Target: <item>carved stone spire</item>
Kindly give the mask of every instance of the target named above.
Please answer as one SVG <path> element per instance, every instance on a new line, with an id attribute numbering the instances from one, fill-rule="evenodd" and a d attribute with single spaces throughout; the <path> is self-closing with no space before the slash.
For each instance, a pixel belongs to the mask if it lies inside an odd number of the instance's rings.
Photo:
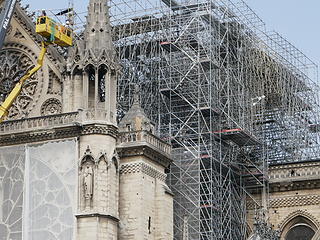
<path id="1" fill-rule="evenodd" d="M 183 233 L 182 240 L 189 240 L 189 236 L 188 223 L 188 217 L 186 216 L 184 216 L 183 223 Z"/>
<path id="2" fill-rule="evenodd" d="M 113 51 L 113 48 L 111 36 L 111 29 L 109 17 L 109 8 L 107 5 L 107 0 L 90 0 L 88 8 L 88 12 L 87 21 L 85 29 L 85 44 L 86 50 L 90 49 L 94 52 L 96 56 L 101 53 L 102 49 L 111 50 Z"/>
<path id="3" fill-rule="evenodd" d="M 116 103 L 117 81 L 117 75 L 120 69 L 116 56 L 116 52 L 113 46 L 109 16 L 108 0 L 89 0 L 88 15 L 83 38 L 75 41 L 74 47 L 69 50 L 66 79 L 63 90 L 64 107 L 64 111 L 76 111 L 80 108 L 86 111 L 91 111 L 92 120 L 102 120 L 116 125 Z M 70 95 L 74 96 L 71 99 Z"/>
<path id="4" fill-rule="evenodd" d="M 133 99 L 134 97 L 133 104 L 133 105 L 137 105 L 140 106 L 140 100 L 139 96 L 140 92 L 140 89 L 138 84 L 136 84 L 134 88 L 134 94 Z"/>
<path id="5" fill-rule="evenodd" d="M 116 52 L 114 48 L 112 40 L 111 27 L 110 23 L 108 1 L 106 0 L 90 0 L 88 7 L 88 14 L 84 34 L 84 38 L 79 40 L 74 40 L 74 47 L 69 50 L 68 63 L 67 68 L 68 72 L 72 72 L 75 68 L 84 69 L 90 65 L 95 67 L 103 64 L 108 67 L 109 70 L 115 71 L 119 71 L 119 66 L 116 62 Z"/>

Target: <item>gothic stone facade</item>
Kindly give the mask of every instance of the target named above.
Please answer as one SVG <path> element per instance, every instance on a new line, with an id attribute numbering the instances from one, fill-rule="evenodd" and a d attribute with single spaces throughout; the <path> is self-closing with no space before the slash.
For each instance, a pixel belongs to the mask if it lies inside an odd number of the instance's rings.
<path id="1" fill-rule="evenodd" d="M 319 206 L 320 202 L 320 165 L 319 161 L 312 161 L 308 162 L 302 162 L 270 165 L 269 172 L 270 194 L 268 204 L 269 209 L 267 214 L 268 214 L 269 221 L 274 229 L 279 230 L 281 240 L 294 240 L 298 239 L 311 240 L 316 240 L 320 239 L 320 210 Z M 255 210 L 253 202 L 248 201 L 248 214 L 249 224 L 253 229 L 253 222 Z"/>
<path id="2" fill-rule="evenodd" d="M 89 11 L 84 40 L 77 41 L 71 49 L 67 61 L 54 47 L 50 47 L 46 56 L 44 67 L 28 81 L 10 112 L 9 120 L 0 125 L 0 239 L 33 239 L 79 240 L 98 239 L 119 240 L 117 239 L 173 239 L 173 196 L 166 182 L 165 170 L 172 161 L 170 157 L 171 147 L 153 134 L 154 127 L 140 107 L 137 92 L 136 101 L 131 112 L 118 126 L 116 120 L 116 81 L 119 68 L 114 59 L 106 1 L 90 0 Z M 18 5 L 3 49 L 0 53 L 0 91 L 3 99 L 10 88 L 29 67 L 35 64 L 40 50 L 39 44 L 41 40 L 35 33 L 34 24 L 25 11 Z"/>

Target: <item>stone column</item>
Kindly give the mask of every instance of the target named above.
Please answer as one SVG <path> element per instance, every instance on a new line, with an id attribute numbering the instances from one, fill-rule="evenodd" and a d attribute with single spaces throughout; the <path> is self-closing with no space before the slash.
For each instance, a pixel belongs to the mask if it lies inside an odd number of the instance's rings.
<path id="1" fill-rule="evenodd" d="M 77 75 L 73 75 L 73 77 L 71 78 L 74 83 L 73 84 L 73 98 L 72 109 L 73 111 L 77 111 L 78 109 L 83 107 L 83 100 L 82 96 L 83 92 L 83 76 L 79 74 L 75 74 Z"/>
<path id="2" fill-rule="evenodd" d="M 107 116 L 107 121 L 111 121 L 110 114 L 110 110 L 111 106 L 110 105 L 111 98 L 110 89 L 111 91 L 110 84 L 110 69 L 108 69 L 108 70 L 105 74 L 105 108 Z"/>
<path id="3" fill-rule="evenodd" d="M 87 71 L 85 69 L 82 74 L 82 78 L 83 82 L 82 87 L 83 85 L 83 108 L 86 109 L 88 108 L 88 95 L 89 87 L 88 89 L 89 81 L 89 75 Z"/>
<path id="4" fill-rule="evenodd" d="M 73 81 L 71 81 L 71 75 L 68 74 L 64 76 L 63 83 L 63 87 L 62 108 L 63 108 L 62 111 L 64 112 L 68 112 L 72 111 L 72 98 L 73 90 L 72 92 L 73 86 L 72 86 Z"/>
<path id="5" fill-rule="evenodd" d="M 112 119 L 110 119 L 112 123 L 116 124 L 116 108 L 117 90 L 117 79 L 115 74 L 111 72 L 109 76 L 110 76 L 110 118 Z"/>
<path id="6" fill-rule="evenodd" d="M 99 97 L 99 71 L 98 66 L 95 70 L 95 86 L 94 101 L 94 106 L 95 112 L 96 112 L 98 108 L 98 104 L 100 100 Z"/>

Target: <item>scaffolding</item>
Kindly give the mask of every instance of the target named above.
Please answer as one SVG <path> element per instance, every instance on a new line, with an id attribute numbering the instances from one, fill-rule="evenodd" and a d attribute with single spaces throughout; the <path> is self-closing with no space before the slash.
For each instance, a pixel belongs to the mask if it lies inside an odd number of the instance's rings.
<path id="1" fill-rule="evenodd" d="M 179 240 L 188 235 L 189 239 L 206 239 L 243 240 L 248 233 L 246 222 L 246 199 L 252 200 L 258 208 L 267 207 L 267 202 L 254 200 L 253 193 L 261 193 L 267 196 L 268 188 L 267 173 L 268 163 L 275 162 L 302 161 L 319 158 L 319 125 L 318 112 L 319 108 L 317 78 L 317 66 L 302 53 L 277 33 L 267 32 L 264 23 L 243 1 L 221 0 L 110 0 L 110 12 L 114 43 L 122 66 L 122 74 L 118 83 L 118 113 L 119 119 L 127 112 L 132 102 L 134 85 L 139 84 L 142 91 L 141 96 L 143 108 L 152 120 L 157 123 L 159 136 L 172 144 L 174 162 L 168 171 L 169 175 L 168 183 L 174 193 L 174 237 Z"/>

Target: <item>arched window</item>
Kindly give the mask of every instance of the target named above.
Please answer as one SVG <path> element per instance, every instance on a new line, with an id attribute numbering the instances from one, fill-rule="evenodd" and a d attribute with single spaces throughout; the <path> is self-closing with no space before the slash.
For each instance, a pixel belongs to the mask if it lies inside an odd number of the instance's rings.
<path id="1" fill-rule="evenodd" d="M 302 223 L 301 224 L 297 224 L 292 227 L 291 228 L 286 235 L 285 240 L 311 240 L 315 234 L 315 232 L 308 224 Z"/>
<path id="2" fill-rule="evenodd" d="M 107 71 L 105 66 L 101 66 L 99 69 L 98 76 L 98 92 L 99 96 L 98 97 L 100 102 L 105 102 L 105 83 L 106 85 L 105 79 Z"/>
<path id="3" fill-rule="evenodd" d="M 288 240 L 311 240 L 317 231 L 317 228 L 315 224 L 307 217 L 299 215 L 290 220 L 284 227 L 282 231 L 281 238 L 281 239 Z"/>
<path id="4" fill-rule="evenodd" d="M 89 108 L 93 108 L 94 107 L 95 99 L 95 70 L 93 66 L 89 66 L 88 71 L 88 102 L 89 100 L 88 106 Z"/>

